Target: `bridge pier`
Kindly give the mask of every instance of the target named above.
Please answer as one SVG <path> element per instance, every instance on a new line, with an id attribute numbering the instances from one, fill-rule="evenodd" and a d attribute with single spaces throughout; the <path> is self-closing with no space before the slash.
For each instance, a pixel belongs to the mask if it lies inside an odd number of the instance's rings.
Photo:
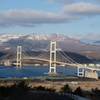
<path id="1" fill-rule="evenodd" d="M 94 70 L 89 70 L 85 72 L 85 77 L 91 78 L 98 79 L 98 73 Z"/>

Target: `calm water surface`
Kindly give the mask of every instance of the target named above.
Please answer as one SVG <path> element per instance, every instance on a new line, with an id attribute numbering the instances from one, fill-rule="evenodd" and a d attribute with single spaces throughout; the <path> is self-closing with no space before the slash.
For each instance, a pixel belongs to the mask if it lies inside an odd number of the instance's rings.
<path id="1" fill-rule="evenodd" d="M 47 75 L 43 73 L 49 72 L 49 67 L 45 67 L 41 66 L 40 67 L 34 66 L 23 66 L 23 68 L 20 68 L 16 69 L 18 68 L 13 68 L 2 66 L 0 66 L 0 77 L 23 77 L 38 76 L 47 76 Z M 77 73 L 77 68 L 75 67 L 57 67 L 57 72 L 62 72 L 66 74 L 61 74 L 62 76 L 71 75 L 77 75 L 75 74 L 67 74 L 70 73 Z M 100 72 L 99 71 L 97 72 L 99 75 L 100 77 Z"/>
<path id="2" fill-rule="evenodd" d="M 41 66 L 40 67 L 34 66 L 23 66 L 23 68 L 20 68 L 16 69 L 18 68 L 13 68 L 2 66 L 0 66 L 0 77 L 23 77 L 38 76 L 48 76 L 45 74 L 43 74 L 49 72 L 49 67 L 45 67 Z M 57 72 L 70 73 L 76 73 L 77 72 L 77 68 L 73 67 L 57 67 Z M 61 75 L 65 75 L 67 74 L 63 74 Z"/>

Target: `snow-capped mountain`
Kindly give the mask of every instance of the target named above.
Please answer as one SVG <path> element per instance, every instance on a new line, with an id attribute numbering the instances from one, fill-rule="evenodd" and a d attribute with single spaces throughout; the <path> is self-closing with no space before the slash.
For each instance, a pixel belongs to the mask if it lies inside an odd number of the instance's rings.
<path id="1" fill-rule="evenodd" d="M 43 34 L 34 33 L 26 35 L 20 34 L 0 34 L 0 43 L 6 42 L 12 40 L 21 39 L 21 38 L 26 40 L 39 41 L 43 40 L 41 41 L 46 40 L 61 42 L 61 41 L 65 42 L 73 42 L 73 41 L 78 43 L 78 41 L 76 39 L 72 38 L 70 38 L 61 34 L 57 33 L 51 34 Z M 66 40 L 67 40 L 68 41 L 66 41 Z"/>
<path id="2" fill-rule="evenodd" d="M 25 35 L 21 34 L 0 34 L 0 44 L 3 44 L 1 43 L 6 42 L 12 39 L 17 39 Z"/>
<path id="3" fill-rule="evenodd" d="M 71 42 L 71 37 L 69 40 L 69 37 L 63 35 L 58 33 L 50 34 L 42 34 L 34 33 L 32 34 L 26 35 L 28 41 L 29 40 L 33 40 L 33 41 L 37 40 L 41 41 L 39 40 L 47 40 L 60 42 L 61 41 L 65 41 L 66 43 L 66 38 L 68 42 Z M 73 39 L 74 39 L 74 38 L 73 37 Z"/>
<path id="4" fill-rule="evenodd" d="M 56 41 L 59 46 L 64 50 L 69 51 L 92 51 L 94 50 L 99 51 L 100 49 L 100 47 L 92 46 L 94 45 L 84 43 L 77 40 L 73 38 L 68 37 L 58 33 L 50 34 L 43 34 L 34 33 L 30 34 L 26 34 L 28 35 L 20 34 L 1 34 L 0 37 L 0 50 L 9 50 L 16 49 L 16 46 L 20 45 L 24 48 L 22 49 L 29 50 L 40 50 L 44 49 L 49 45 L 50 41 Z"/>
<path id="5" fill-rule="evenodd" d="M 100 46 L 100 41 L 95 41 L 97 42 L 89 43 L 92 45 Z"/>

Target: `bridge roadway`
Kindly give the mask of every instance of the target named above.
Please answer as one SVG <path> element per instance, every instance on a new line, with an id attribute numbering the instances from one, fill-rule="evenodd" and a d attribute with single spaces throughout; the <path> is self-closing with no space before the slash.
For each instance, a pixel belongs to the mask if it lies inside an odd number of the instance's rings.
<path id="1" fill-rule="evenodd" d="M 95 70 L 100 71 L 100 68 L 96 68 L 95 66 L 91 67 L 93 66 L 86 66 L 82 64 L 74 63 L 69 63 L 57 61 L 56 62 L 52 61 L 52 63 L 55 63 L 68 65 L 73 67 L 84 68 L 92 70 Z M 20 60 L 22 60 L 33 59 L 45 61 L 49 62 L 50 60 L 51 59 L 46 59 L 34 57 L 27 57 Z M 17 59 L 15 59 L 10 60 L 13 61 Z"/>

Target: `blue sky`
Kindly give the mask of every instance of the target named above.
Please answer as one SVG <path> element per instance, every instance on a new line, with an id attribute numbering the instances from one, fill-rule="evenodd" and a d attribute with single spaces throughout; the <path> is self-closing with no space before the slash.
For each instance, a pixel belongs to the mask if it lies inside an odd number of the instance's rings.
<path id="1" fill-rule="evenodd" d="M 93 38 L 93 36 L 97 35 L 97 38 L 100 34 L 100 0 L 15 0 L 1 0 L 0 3 L 0 34 L 7 33 L 21 33 L 26 34 L 35 33 L 46 34 L 59 33 L 68 36 L 77 38 L 82 40 L 84 36 L 84 38 Z M 92 33 L 92 37 L 91 36 Z M 96 37 L 95 39 L 97 39 Z"/>

